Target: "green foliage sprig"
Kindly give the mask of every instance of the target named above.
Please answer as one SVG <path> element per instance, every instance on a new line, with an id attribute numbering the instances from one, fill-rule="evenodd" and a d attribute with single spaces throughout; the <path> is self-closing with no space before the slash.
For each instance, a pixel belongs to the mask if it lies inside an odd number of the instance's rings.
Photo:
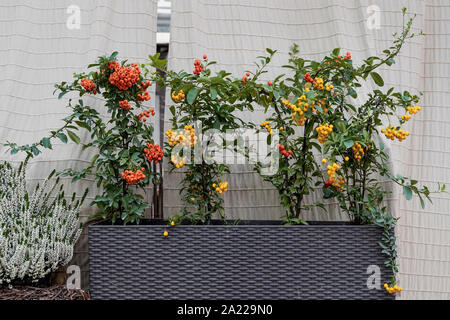
<path id="1" fill-rule="evenodd" d="M 90 141 L 83 144 L 82 149 L 93 148 L 98 152 L 92 157 L 90 166 L 81 170 L 76 170 L 69 168 L 57 174 L 61 176 L 70 176 L 74 182 L 89 175 L 94 175 L 97 187 L 102 187 L 103 191 L 102 195 L 97 195 L 91 205 L 96 205 L 100 211 L 92 217 L 115 221 L 119 219 L 124 223 L 137 223 L 144 216 L 144 212 L 149 206 L 138 191 L 151 183 L 157 183 L 160 174 L 152 171 L 151 163 L 159 160 L 146 157 L 144 154 L 148 144 L 155 145 L 152 137 L 153 127 L 145 122 L 150 110 L 145 110 L 144 102 L 149 99 L 147 88 L 151 83 L 141 73 L 138 64 L 127 65 L 126 61 L 118 62 L 116 57 L 119 53 L 115 52 L 111 55 L 99 57 L 98 62 L 87 67 L 97 69 L 88 73 L 74 74 L 74 81 L 70 83 L 64 82 L 55 85 L 59 99 L 70 92 L 75 93 L 80 97 L 76 103 L 69 100 L 68 106 L 71 110 L 71 114 L 64 119 L 65 125 L 43 138 L 37 143 L 21 146 L 8 142 L 12 154 L 22 151 L 26 153 L 28 158 L 39 155 L 42 148 L 52 149 L 51 140 L 57 138 L 65 144 L 69 139 L 78 144 L 82 143 L 80 136 L 74 132 L 80 129 L 86 129 L 90 134 Z M 102 95 L 110 118 L 106 119 L 95 109 L 87 105 L 83 99 L 84 95 L 97 95 Z M 127 172 L 131 172 L 128 177 Z"/>

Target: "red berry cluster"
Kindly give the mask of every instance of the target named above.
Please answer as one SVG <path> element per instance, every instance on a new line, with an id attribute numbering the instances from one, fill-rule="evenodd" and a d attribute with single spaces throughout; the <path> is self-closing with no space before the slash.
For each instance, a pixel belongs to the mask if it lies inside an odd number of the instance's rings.
<path id="1" fill-rule="evenodd" d="M 248 78 L 250 75 L 249 71 L 248 73 L 247 71 L 244 77 L 243 75 L 241 82 L 243 83 L 247 83 L 248 82 Z"/>
<path id="2" fill-rule="evenodd" d="M 85 78 L 81 79 L 81 84 L 85 90 L 90 92 L 94 90 L 95 88 L 95 83 L 89 79 L 88 78 Z"/>
<path id="3" fill-rule="evenodd" d="M 147 148 L 144 149 L 144 155 L 149 162 L 150 162 L 154 161 L 156 164 L 160 161 L 162 160 L 164 153 L 161 147 L 157 144 L 153 145 L 154 144 L 147 143 Z"/>
<path id="4" fill-rule="evenodd" d="M 137 97 L 139 101 L 146 101 L 150 100 L 150 95 L 147 90 L 148 87 L 152 85 L 152 83 L 151 82 L 147 80 L 146 82 L 142 81 L 141 83 L 142 84 L 137 86 L 139 91 L 144 92 L 143 94 L 137 94 Z"/>
<path id="5" fill-rule="evenodd" d="M 131 109 L 131 105 L 129 104 L 128 100 L 124 99 L 126 100 L 119 101 L 119 104 L 122 109 L 127 110 Z"/>
<path id="6" fill-rule="evenodd" d="M 351 59 L 351 55 L 350 52 L 346 52 L 346 56 L 343 58 L 348 60 Z"/>
<path id="7" fill-rule="evenodd" d="M 309 72 L 307 72 L 304 77 L 305 81 L 312 83 L 314 82 L 314 79 L 311 77 Z"/>
<path id="8" fill-rule="evenodd" d="M 141 168 L 141 169 L 134 172 L 130 170 L 125 170 L 125 171 L 121 173 L 122 178 L 126 181 L 128 185 L 134 184 L 140 181 L 140 180 L 144 180 L 146 177 L 145 173 L 144 175 L 145 169 L 146 168 Z"/>
<path id="9" fill-rule="evenodd" d="M 154 108 L 151 108 L 144 112 L 141 112 L 138 117 L 139 117 L 139 121 L 141 121 L 146 122 L 147 120 L 146 118 L 150 117 L 150 113 L 153 117 L 155 114 Z"/>
<path id="10" fill-rule="evenodd" d="M 114 64 L 115 70 L 109 77 L 109 82 L 117 87 L 121 90 L 128 90 L 131 86 L 139 81 L 140 74 L 140 70 L 137 64 L 133 63 L 130 67 L 123 67 L 118 64 Z"/>
<path id="11" fill-rule="evenodd" d="M 334 183 L 332 181 L 328 180 L 326 180 L 324 184 L 325 187 L 329 187 Z"/>
<path id="12" fill-rule="evenodd" d="M 285 150 L 285 146 L 280 144 L 278 144 L 278 147 L 281 154 L 287 158 L 289 158 L 291 156 L 292 152 L 292 150 Z"/>
<path id="13" fill-rule="evenodd" d="M 204 69 L 204 68 L 200 60 L 198 59 L 197 58 L 194 62 L 194 66 L 195 68 L 193 72 L 193 74 L 197 75 L 201 75 L 200 74 Z"/>

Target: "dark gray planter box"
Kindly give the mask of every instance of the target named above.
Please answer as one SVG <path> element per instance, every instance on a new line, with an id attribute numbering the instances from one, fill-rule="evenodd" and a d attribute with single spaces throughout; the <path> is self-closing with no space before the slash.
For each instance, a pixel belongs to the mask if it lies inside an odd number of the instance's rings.
<path id="1" fill-rule="evenodd" d="M 381 239 L 382 229 L 374 226 L 334 225 L 285 226 L 277 225 L 251 225 L 229 226 L 216 225 L 202 226 L 181 226 L 169 227 L 162 225 L 121 226 L 96 224 L 89 227 L 90 291 L 93 299 L 394 299 L 382 287 L 392 273 L 384 265 L 385 258 L 378 243 Z M 370 265 L 378 266 L 381 271 L 380 289 L 368 289 L 367 281 L 371 273 L 366 273 Z M 168 230 L 169 236 L 163 237 L 164 230 Z"/>

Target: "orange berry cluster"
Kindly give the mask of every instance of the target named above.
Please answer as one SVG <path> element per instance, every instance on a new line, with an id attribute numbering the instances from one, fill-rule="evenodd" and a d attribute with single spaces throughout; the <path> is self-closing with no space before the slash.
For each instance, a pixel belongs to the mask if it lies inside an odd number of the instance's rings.
<path id="1" fill-rule="evenodd" d="M 81 78 L 81 84 L 84 89 L 89 92 L 93 91 L 95 88 L 95 83 L 91 80 L 87 78 L 83 78 L 82 80 Z"/>
<path id="2" fill-rule="evenodd" d="M 193 74 L 197 75 L 201 75 L 199 74 L 204 70 L 204 66 L 203 65 L 199 59 L 196 59 L 194 62 L 194 69 Z"/>
<path id="3" fill-rule="evenodd" d="M 250 75 L 249 71 L 248 73 L 247 71 L 246 73 L 242 78 L 241 82 L 243 83 L 247 83 L 248 82 L 248 78 Z"/>
<path id="4" fill-rule="evenodd" d="M 129 104 L 128 100 L 124 99 L 126 100 L 119 101 L 119 104 L 122 109 L 127 110 L 131 109 L 131 105 Z"/>
<path id="5" fill-rule="evenodd" d="M 402 288 L 396 285 L 392 286 L 394 287 L 388 287 L 390 286 L 386 283 L 385 282 L 384 287 L 389 294 L 395 294 L 393 293 L 401 292 L 402 290 Z"/>
<path id="6" fill-rule="evenodd" d="M 121 173 L 122 178 L 126 181 L 128 185 L 134 184 L 140 181 L 140 180 L 144 180 L 146 177 L 145 173 L 144 175 L 145 169 L 146 168 L 141 168 L 141 169 L 134 172 L 130 170 L 125 170 L 125 171 Z"/>
<path id="7" fill-rule="evenodd" d="M 147 80 L 146 82 L 142 81 L 141 83 L 142 84 L 137 86 L 139 91 L 143 92 L 143 94 L 139 93 L 137 95 L 138 100 L 141 101 L 146 101 L 150 100 L 150 95 L 148 91 L 147 90 L 148 87 L 152 85 L 152 83 L 151 82 Z"/>
<path id="8" fill-rule="evenodd" d="M 154 108 L 152 108 L 145 111 L 146 112 L 141 112 L 138 117 L 140 122 L 141 121 L 146 122 L 147 120 L 146 118 L 150 117 L 150 113 L 153 117 L 155 114 Z"/>
<path id="9" fill-rule="evenodd" d="M 260 126 L 265 128 L 266 129 L 268 133 L 272 135 L 273 133 L 272 128 L 271 130 L 271 126 L 269 122 L 270 121 L 266 121 L 261 123 L 260 122 Z"/>
<path id="10" fill-rule="evenodd" d="M 138 90 L 143 91 L 147 89 L 148 87 L 152 85 L 152 81 L 151 83 L 148 79 L 147 81 L 141 81 L 141 85 L 137 85 Z"/>
<path id="11" fill-rule="evenodd" d="M 383 129 L 380 131 L 385 134 L 386 138 L 389 139 L 393 140 L 396 138 L 400 141 L 404 140 L 408 135 L 409 137 L 409 131 L 400 129 L 397 129 L 392 126 L 387 127 L 389 128 Z"/>
<path id="12" fill-rule="evenodd" d="M 149 162 L 150 162 L 154 161 L 156 164 L 160 161 L 162 160 L 164 153 L 161 147 L 157 144 L 153 145 L 154 144 L 147 143 L 147 148 L 144 149 L 144 155 Z"/>
<path id="13" fill-rule="evenodd" d="M 328 136 L 330 135 L 333 130 L 333 125 L 331 125 L 327 123 L 326 123 L 322 125 L 321 125 L 316 128 L 316 130 L 318 133 L 318 140 L 320 143 L 324 143 L 328 140 Z"/>
<path id="14" fill-rule="evenodd" d="M 184 94 L 183 90 L 181 90 L 176 94 L 176 96 L 174 90 L 171 95 L 171 96 L 173 100 L 173 101 L 177 103 L 181 101 L 185 98 L 185 94 Z"/>
<path id="15" fill-rule="evenodd" d="M 362 157 L 363 155 L 364 157 L 364 150 L 362 146 L 358 142 L 354 142 L 353 146 L 352 147 L 353 155 L 355 159 L 359 162 L 361 161 Z"/>
<path id="16" fill-rule="evenodd" d="M 417 112 L 421 110 L 421 107 L 416 105 L 417 106 L 410 106 L 406 108 L 408 112 L 412 115 L 412 114 L 416 114 Z"/>
<path id="17" fill-rule="evenodd" d="M 107 66 L 108 69 L 110 70 L 114 70 L 119 67 L 120 67 L 120 63 L 116 61 L 111 61 L 113 62 L 109 62 Z"/>
<path id="18" fill-rule="evenodd" d="M 284 157 L 289 158 L 291 156 L 292 152 L 292 150 L 286 150 L 284 145 L 279 144 L 277 145 L 278 147 L 280 152 Z"/>
<path id="19" fill-rule="evenodd" d="M 224 193 L 222 192 L 227 192 L 228 182 L 224 181 L 226 182 L 220 182 L 218 186 L 215 183 L 211 186 L 213 186 L 214 189 L 215 187 L 216 192 L 218 192 L 220 194 Z"/>
<path id="20" fill-rule="evenodd" d="M 121 90 L 128 90 L 131 86 L 139 81 L 140 74 L 140 70 L 137 64 L 135 63 L 132 64 L 131 67 L 124 67 L 117 63 L 118 64 L 114 64 L 114 72 L 110 75 L 109 80 L 110 83 L 115 86 Z"/>

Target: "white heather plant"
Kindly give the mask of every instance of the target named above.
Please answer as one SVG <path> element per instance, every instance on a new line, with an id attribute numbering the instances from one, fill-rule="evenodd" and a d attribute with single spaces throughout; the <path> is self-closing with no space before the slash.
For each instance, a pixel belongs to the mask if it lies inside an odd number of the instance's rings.
<path id="1" fill-rule="evenodd" d="M 33 193 L 29 193 L 26 186 L 25 173 L 26 164 L 22 163 L 18 169 L 13 168 L 9 163 L 4 162 L 0 164 L 0 284 L 10 284 L 16 281 L 25 282 L 36 282 L 61 266 L 66 265 L 71 259 L 73 255 L 73 248 L 81 233 L 82 225 L 79 221 L 79 209 L 87 194 L 87 189 L 81 200 L 75 201 L 75 193 L 70 203 L 64 199 L 64 193 L 61 186 L 56 194 L 55 190 L 59 184 L 58 178 L 53 185 L 50 180 L 54 172 L 47 178 L 41 186 L 37 186 Z"/>

